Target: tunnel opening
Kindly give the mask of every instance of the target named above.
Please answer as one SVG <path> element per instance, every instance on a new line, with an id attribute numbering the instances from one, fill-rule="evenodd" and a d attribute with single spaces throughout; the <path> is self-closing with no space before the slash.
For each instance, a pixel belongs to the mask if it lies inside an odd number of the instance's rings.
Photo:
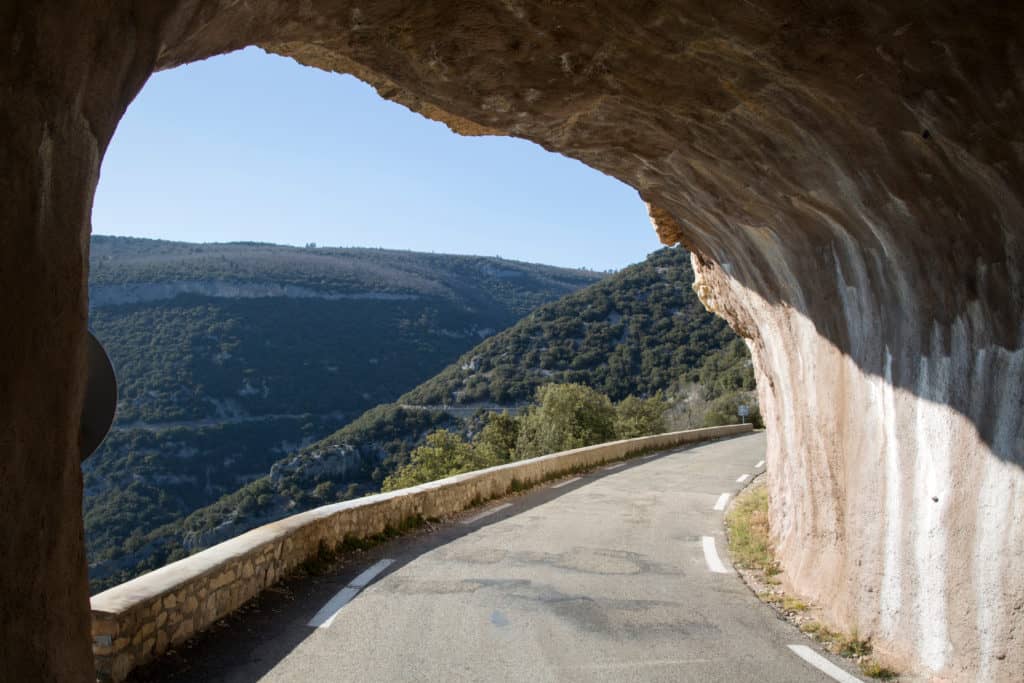
<path id="1" fill-rule="evenodd" d="M 91 328 L 112 352 L 122 383 L 118 425 L 96 457 L 84 465 L 84 519 L 91 588 L 93 594 L 282 516 L 375 492 L 427 433 L 392 416 L 373 418 L 374 434 L 390 424 L 401 447 L 373 447 L 376 441 L 348 431 L 335 438 L 343 427 L 395 402 L 483 340 L 544 303 L 598 280 L 609 256 L 622 266 L 657 246 L 641 201 L 622 184 L 527 143 L 462 137 L 380 98 L 359 83 L 251 49 L 159 74 L 134 100 L 106 154 L 94 208 L 90 282 Z M 542 381 L 587 383 L 616 401 L 668 390 L 672 404 L 665 429 L 700 427 L 738 420 L 737 405 L 753 404 L 753 419 L 759 419 L 746 349 L 694 305 L 688 257 L 665 257 L 633 279 L 671 272 L 655 302 L 623 308 L 604 294 L 593 294 L 578 339 L 552 337 L 560 349 L 512 348 L 535 359 L 468 374 L 456 391 L 418 398 L 436 428 L 479 432 L 477 410 L 517 410 L 532 401 L 526 388 Z M 638 319 L 654 309 L 674 312 L 677 346 Z M 333 469 L 305 478 L 289 460 L 324 452 Z M 592 264 L 591 273 L 524 264 L 524 260 Z M 651 297 L 651 287 L 619 285 L 614 298 Z M 623 345 L 632 328 L 659 341 Z M 709 341 L 687 341 L 683 325 L 696 325 Z M 507 257 L 457 256 L 447 253 L 473 251 Z M 449 276 L 467 270 L 486 281 Z M 723 339 L 732 345 L 709 361 Z M 597 372 L 610 359 L 616 370 Z"/>

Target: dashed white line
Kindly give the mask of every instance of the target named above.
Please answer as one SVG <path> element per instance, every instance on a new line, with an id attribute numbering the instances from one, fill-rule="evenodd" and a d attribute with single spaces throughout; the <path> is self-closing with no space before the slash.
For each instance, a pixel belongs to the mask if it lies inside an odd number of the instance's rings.
<path id="1" fill-rule="evenodd" d="M 643 460 L 648 460 L 658 456 L 662 454 L 660 453 L 656 453 L 645 456 L 642 457 Z"/>
<path id="2" fill-rule="evenodd" d="M 759 468 L 758 469 L 764 466 L 765 462 L 764 460 L 760 460 L 755 464 L 755 468 Z"/>
<path id="3" fill-rule="evenodd" d="M 328 628 L 333 622 L 339 611 L 377 576 L 393 563 L 394 559 L 382 559 L 360 574 L 344 588 L 329 600 L 314 616 L 306 625 L 313 628 Z"/>
<path id="4" fill-rule="evenodd" d="M 311 620 L 306 625 L 313 628 L 326 628 L 330 626 L 339 611 L 352 599 L 358 594 L 359 589 L 349 587 L 345 587 L 321 608 Z"/>
<path id="5" fill-rule="evenodd" d="M 801 658 L 833 679 L 841 683 L 862 683 L 859 679 L 851 675 L 834 664 L 822 656 L 806 645 L 789 645 L 788 647 Z"/>
<path id="6" fill-rule="evenodd" d="M 392 559 L 382 559 L 363 572 L 350 582 L 349 586 L 361 589 L 367 585 L 390 565 L 395 561 Z"/>
<path id="7" fill-rule="evenodd" d="M 736 480 L 737 483 L 744 483 L 751 476 L 748 474 L 744 474 L 739 477 Z"/>
<path id="8" fill-rule="evenodd" d="M 474 516 L 462 521 L 462 525 L 470 525 L 486 517 L 513 506 L 511 503 L 505 503 L 489 509 Z"/>
<path id="9" fill-rule="evenodd" d="M 611 470 L 616 469 L 623 466 L 627 464 L 628 463 L 623 462 L 615 464 L 611 465 L 610 465 L 603 468 L 605 470 Z"/>
<path id="10" fill-rule="evenodd" d="M 715 504 L 713 509 L 716 511 L 724 511 L 726 505 L 731 495 L 727 493 L 722 493 L 718 498 Z"/>
<path id="11" fill-rule="evenodd" d="M 714 538 L 710 536 L 702 536 L 702 545 L 706 563 L 710 571 L 714 573 L 730 573 L 730 571 L 722 562 L 717 552 Z"/>
<path id="12" fill-rule="evenodd" d="M 550 488 L 555 489 L 563 487 L 573 483 L 577 481 L 581 480 L 582 477 L 577 476 L 559 483 L 551 486 Z"/>

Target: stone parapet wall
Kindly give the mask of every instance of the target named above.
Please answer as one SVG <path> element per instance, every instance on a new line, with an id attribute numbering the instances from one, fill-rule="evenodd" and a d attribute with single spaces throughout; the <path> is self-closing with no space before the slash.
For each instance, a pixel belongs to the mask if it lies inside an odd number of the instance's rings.
<path id="1" fill-rule="evenodd" d="M 229 614 L 323 550 L 334 550 L 348 539 L 368 538 L 390 529 L 401 528 L 411 520 L 450 516 L 474 505 L 572 471 L 589 468 L 638 453 L 739 434 L 753 429 L 749 424 L 707 428 L 618 441 L 561 452 L 460 475 L 414 487 L 325 506 L 268 524 L 96 595 L 91 599 L 93 648 L 99 680 L 123 681 L 131 670 L 153 659 Z"/>

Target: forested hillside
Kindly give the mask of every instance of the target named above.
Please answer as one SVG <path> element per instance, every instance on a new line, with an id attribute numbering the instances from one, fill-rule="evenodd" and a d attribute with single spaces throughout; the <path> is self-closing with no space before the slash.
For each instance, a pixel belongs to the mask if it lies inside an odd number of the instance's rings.
<path id="1" fill-rule="evenodd" d="M 84 508 L 91 575 L 97 586 L 124 577 L 150 533 L 266 474 L 274 462 L 326 436 L 373 406 L 393 401 L 491 334 L 507 327 L 538 306 L 599 279 L 601 274 L 488 258 L 367 249 L 298 248 L 259 244 L 195 244 L 96 236 L 91 244 L 90 327 L 107 348 L 119 379 L 119 403 L 115 428 L 96 454 L 83 463 L 85 486 Z"/>
<path id="2" fill-rule="evenodd" d="M 700 365 L 708 355 L 722 348 L 737 337 L 722 320 L 707 312 L 692 291 L 693 275 L 687 253 L 680 249 L 664 249 L 650 255 L 645 262 L 630 267 L 598 283 L 538 309 L 507 331 L 481 343 L 445 370 L 403 396 L 401 403 L 420 405 L 471 405 L 483 402 L 506 406 L 529 402 L 538 386 L 549 383 L 580 383 L 595 388 L 616 401 L 630 395 L 646 395 L 663 390 Z"/>
<path id="3" fill-rule="evenodd" d="M 486 412 L 507 409 L 514 413 L 534 399 L 538 386 L 572 383 L 592 388 L 618 403 L 630 396 L 648 397 L 662 391 L 671 407 L 665 417 L 671 428 L 702 426 L 705 421 L 732 421 L 736 402 L 749 400 L 755 384 L 746 348 L 724 322 L 705 311 L 693 292 L 689 255 L 681 249 L 663 249 L 642 262 L 534 311 L 517 324 L 478 345 L 442 371 L 391 403 L 376 406 L 332 435 L 290 453 L 273 465 L 268 474 L 210 505 L 139 540 L 138 569 L 152 568 L 287 514 L 379 490 L 386 478 L 409 461 L 410 455 L 429 433 L 444 428 L 468 438 L 486 429 L 493 417 Z"/>

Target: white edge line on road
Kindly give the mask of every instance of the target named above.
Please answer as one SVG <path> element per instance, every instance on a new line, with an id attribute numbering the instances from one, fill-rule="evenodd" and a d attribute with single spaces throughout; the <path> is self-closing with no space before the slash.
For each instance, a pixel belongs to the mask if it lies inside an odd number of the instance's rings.
<path id="1" fill-rule="evenodd" d="M 744 474 L 739 477 L 736 480 L 737 483 L 743 483 L 748 479 L 750 475 L 748 474 Z"/>
<path id="2" fill-rule="evenodd" d="M 730 570 L 725 567 L 720 558 L 717 552 L 714 538 L 710 536 L 702 536 L 702 545 L 706 563 L 711 572 L 716 573 L 730 573 Z"/>
<path id="3" fill-rule="evenodd" d="M 363 572 L 350 582 L 349 586 L 362 589 L 367 585 L 378 575 L 393 563 L 394 559 L 382 559 Z"/>
<path id="4" fill-rule="evenodd" d="M 644 456 L 640 459 L 644 460 L 648 460 L 658 456 L 662 454 L 660 453 L 656 453 L 645 456 Z"/>
<path id="5" fill-rule="evenodd" d="M 757 464 L 756 462 L 755 468 L 759 468 L 763 467 L 765 462 L 764 460 L 760 460 Z"/>
<path id="6" fill-rule="evenodd" d="M 394 559 L 382 559 L 360 574 L 328 601 L 314 616 L 307 624 L 308 627 L 317 628 L 329 628 L 342 608 L 348 603 L 377 576 L 393 563 Z"/>
<path id="7" fill-rule="evenodd" d="M 513 506 L 511 503 L 505 503 L 480 513 L 463 521 L 462 525 L 470 525 L 486 517 Z"/>
<path id="8" fill-rule="evenodd" d="M 730 493 L 722 493 L 718 498 L 715 504 L 713 509 L 717 511 L 724 511 L 726 505 L 730 497 Z"/>
<path id="9" fill-rule="evenodd" d="M 822 656 L 806 645 L 789 645 L 788 647 L 798 656 L 805 661 L 835 680 L 841 683 L 862 683 L 861 680 L 851 675 Z"/>
<path id="10" fill-rule="evenodd" d="M 616 469 L 623 466 L 627 464 L 628 463 L 623 462 L 611 465 L 602 468 L 602 469 L 607 470 L 611 470 Z"/>
<path id="11" fill-rule="evenodd" d="M 338 612 L 359 593 L 359 589 L 346 586 L 326 603 L 306 625 L 313 628 L 328 628 L 332 623 Z"/>
<path id="12" fill-rule="evenodd" d="M 582 479 L 582 477 L 578 476 L 559 483 L 551 486 L 550 488 L 555 489 L 563 487 L 573 483 Z"/>

